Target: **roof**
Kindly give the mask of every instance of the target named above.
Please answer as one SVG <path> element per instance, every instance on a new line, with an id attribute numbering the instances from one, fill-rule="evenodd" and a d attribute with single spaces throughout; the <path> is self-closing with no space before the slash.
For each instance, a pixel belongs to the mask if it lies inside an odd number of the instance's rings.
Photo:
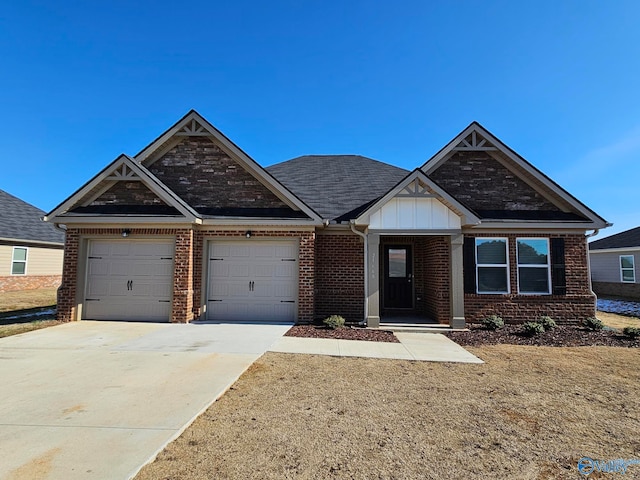
<path id="1" fill-rule="evenodd" d="M 615 234 L 589 243 L 589 250 L 595 250 L 619 248 L 625 248 L 640 247 L 640 226 L 632 229 Z"/>
<path id="2" fill-rule="evenodd" d="M 266 170 L 304 202 L 326 219 L 335 220 L 347 213 L 374 201 L 385 194 L 408 175 L 410 171 L 359 155 L 305 155 L 266 168 Z M 349 215 L 353 218 L 358 215 Z"/>
<path id="3" fill-rule="evenodd" d="M 64 245 L 64 233 L 51 224 L 46 223 L 41 219 L 45 214 L 45 212 L 30 204 L 0 189 L 0 238 L 27 241 L 54 243 Z"/>

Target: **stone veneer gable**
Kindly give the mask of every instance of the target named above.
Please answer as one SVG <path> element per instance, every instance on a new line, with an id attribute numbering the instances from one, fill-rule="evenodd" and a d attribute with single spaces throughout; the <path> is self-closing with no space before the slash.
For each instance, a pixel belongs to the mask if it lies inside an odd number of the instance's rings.
<path id="1" fill-rule="evenodd" d="M 231 158 L 217 145 L 207 138 L 201 137 L 185 137 L 182 141 L 150 166 L 149 170 L 175 193 L 194 208 L 287 208 L 289 207 L 257 179 Z"/>
<path id="2" fill-rule="evenodd" d="M 511 211 L 526 210 L 560 211 L 559 209 L 503 165 L 484 151 L 475 151 L 471 152 L 456 152 L 428 176 L 459 201 L 474 210 L 507 210 Z"/>
<path id="3" fill-rule="evenodd" d="M 140 181 L 119 181 L 91 203 L 92 206 L 113 205 L 166 205 L 166 203 L 159 198 L 145 185 Z"/>

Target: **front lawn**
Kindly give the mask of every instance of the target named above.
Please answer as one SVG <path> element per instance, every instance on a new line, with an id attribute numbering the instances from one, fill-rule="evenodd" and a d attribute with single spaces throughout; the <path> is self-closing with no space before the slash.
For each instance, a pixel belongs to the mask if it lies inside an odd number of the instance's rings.
<path id="1" fill-rule="evenodd" d="M 457 364 L 267 353 L 151 464 L 144 468 L 135 479 L 326 479 L 493 478 L 578 479 L 577 462 L 583 456 L 604 460 L 640 458 L 640 356 L 637 349 L 610 347 L 544 347 L 495 345 L 468 348 L 486 364 Z M 640 476 L 640 465 L 631 465 L 627 473 L 630 479 Z"/>

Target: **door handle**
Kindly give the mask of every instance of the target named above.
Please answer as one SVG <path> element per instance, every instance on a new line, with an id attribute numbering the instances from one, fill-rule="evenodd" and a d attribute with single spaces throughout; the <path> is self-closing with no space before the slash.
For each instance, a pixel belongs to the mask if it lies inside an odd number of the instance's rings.
<path id="1" fill-rule="evenodd" d="M 128 291 L 132 290 L 133 282 L 134 281 L 130 280 L 127 283 L 127 289 Z"/>

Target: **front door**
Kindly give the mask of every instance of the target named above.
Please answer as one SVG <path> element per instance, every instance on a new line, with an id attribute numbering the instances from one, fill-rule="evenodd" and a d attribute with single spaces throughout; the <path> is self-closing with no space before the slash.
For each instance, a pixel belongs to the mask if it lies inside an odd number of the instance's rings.
<path id="1" fill-rule="evenodd" d="M 384 245 L 384 252 L 385 271 L 384 282 L 384 308 L 389 309 L 406 309 L 413 308 L 413 290 L 412 253 L 412 249 L 410 245 Z"/>

